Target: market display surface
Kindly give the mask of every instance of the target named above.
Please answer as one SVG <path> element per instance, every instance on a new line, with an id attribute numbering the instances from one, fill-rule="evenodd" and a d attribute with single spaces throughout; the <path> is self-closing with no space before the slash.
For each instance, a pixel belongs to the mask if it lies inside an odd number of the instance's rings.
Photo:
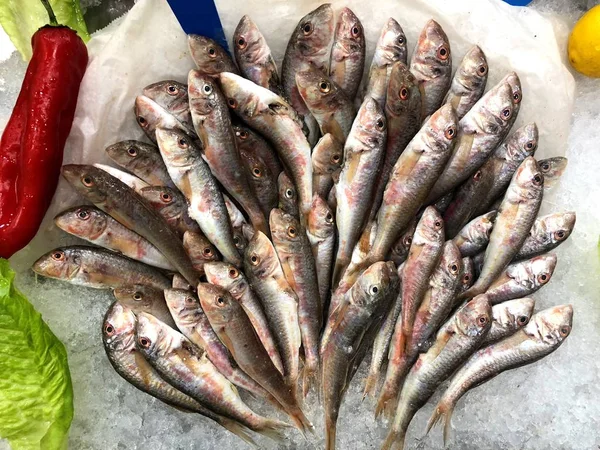
<path id="1" fill-rule="evenodd" d="M 552 303 L 541 299 L 561 268 L 555 249 L 575 230 L 576 212 L 543 205 L 560 187 L 568 171 L 566 157 L 538 151 L 540 132 L 535 122 L 515 123 L 529 96 L 516 72 L 497 70 L 486 58 L 486 49 L 473 45 L 459 57 L 453 54 L 452 41 L 435 19 L 427 21 L 411 47 L 400 23 L 392 19 L 384 23 L 371 63 L 366 55 L 364 25 L 350 9 L 324 4 L 303 16 L 294 29 L 279 71 L 267 44 L 270 35 L 262 35 L 248 15 L 241 18 L 232 39 L 233 58 L 208 37 L 188 36 L 189 55 L 197 66 L 186 78 L 153 80 L 136 88 L 134 118 L 148 139 L 128 134 L 103 143 L 110 165 L 80 159 L 64 166 L 61 173 L 77 196 L 67 201 L 70 209 L 61 208 L 54 226 L 87 242 L 60 246 L 42 256 L 32 266 L 35 273 L 81 286 L 74 291 L 89 297 L 90 288 L 113 290 L 116 302 L 95 304 L 88 314 L 105 314 L 101 329 L 107 356 L 114 369 L 134 386 L 178 408 L 206 418 L 197 420 L 213 441 L 246 446 L 242 441 L 276 449 L 285 446 L 409 448 L 420 443 L 406 436 L 414 416 L 429 401 L 427 416 L 407 436 L 429 435 L 437 445 L 455 440 L 450 418 L 464 414 L 459 401 L 469 390 L 509 369 L 528 365 L 555 351 L 571 333 L 574 310 L 570 297 Z M 341 441 L 353 426 L 344 418 L 347 396 L 361 404 L 358 417 L 375 416 L 377 433 Z M 114 401 L 138 411 L 140 402 L 159 403 L 126 387 Z M 195 420 L 178 421 L 183 430 L 195 427 Z"/>

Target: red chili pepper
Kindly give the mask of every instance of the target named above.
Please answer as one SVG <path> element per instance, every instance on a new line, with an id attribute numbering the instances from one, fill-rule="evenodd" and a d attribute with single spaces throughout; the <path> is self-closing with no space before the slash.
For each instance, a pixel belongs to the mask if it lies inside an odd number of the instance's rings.
<path id="1" fill-rule="evenodd" d="M 39 29 L 32 37 L 33 56 L 30 62 L 14 109 L 0 141 L 0 257 L 8 258 L 29 243 L 36 233 L 49 206 L 57 186 L 62 162 L 64 146 L 72 125 L 79 89 L 88 61 L 88 56 L 85 44 L 75 31 L 63 26 L 46 26 Z"/>

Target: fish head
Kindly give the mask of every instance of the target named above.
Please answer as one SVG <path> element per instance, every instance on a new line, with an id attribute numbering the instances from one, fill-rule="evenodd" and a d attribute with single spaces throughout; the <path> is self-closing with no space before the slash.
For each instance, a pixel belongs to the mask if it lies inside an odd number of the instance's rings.
<path id="1" fill-rule="evenodd" d="M 322 52 L 329 47 L 333 37 L 335 18 L 331 4 L 327 3 L 320 6 L 303 17 L 299 22 L 290 39 L 290 45 L 304 57 L 310 57 Z"/>
<path id="2" fill-rule="evenodd" d="M 514 179 L 519 187 L 526 192 L 538 192 L 543 189 L 544 183 L 544 176 L 537 163 L 534 157 L 527 157 L 519 166 L 514 176 Z"/>
<path id="3" fill-rule="evenodd" d="M 431 116 L 424 126 L 426 131 L 426 138 L 429 144 L 428 147 L 437 152 L 444 153 L 450 151 L 455 143 L 458 132 L 458 119 L 454 110 L 451 104 L 446 104 L 431 115 Z"/>
<path id="4" fill-rule="evenodd" d="M 543 254 L 517 264 L 523 264 L 527 277 L 527 281 L 533 285 L 537 289 L 547 284 L 551 279 L 557 263 L 557 258 L 555 254 Z"/>
<path id="5" fill-rule="evenodd" d="M 165 186 L 151 186 L 142 188 L 140 192 L 143 198 L 155 208 L 161 210 L 164 208 L 172 206 L 177 207 L 183 207 L 183 203 L 181 198 L 173 189 Z"/>
<path id="6" fill-rule="evenodd" d="M 351 9 L 347 7 L 343 7 L 339 13 L 334 35 L 334 41 L 340 45 L 343 45 L 346 54 L 351 54 L 361 52 L 365 41 L 364 30 L 361 22 Z"/>
<path id="7" fill-rule="evenodd" d="M 198 67 L 200 71 L 208 75 L 216 75 L 221 72 L 230 68 L 230 57 L 226 50 L 211 38 L 191 33 L 188 37 L 188 46 L 193 59 Z"/>
<path id="8" fill-rule="evenodd" d="M 407 230 L 403 233 L 393 246 L 391 251 L 395 256 L 397 258 L 406 258 L 408 254 L 413 240 L 413 236 L 415 231 L 417 222 L 414 219 L 411 224 Z"/>
<path id="9" fill-rule="evenodd" d="M 497 211 L 494 210 L 487 213 L 474 219 L 468 229 L 468 239 L 475 243 L 483 243 L 488 242 L 494 225 L 495 219 L 497 215 Z"/>
<path id="10" fill-rule="evenodd" d="M 449 41 L 447 36 L 440 24 L 432 19 L 427 22 L 419 37 L 413 58 L 415 62 L 433 67 L 446 67 L 452 65 L 451 50 Z"/>
<path id="11" fill-rule="evenodd" d="M 202 234 L 190 231 L 185 231 L 183 238 L 183 245 L 191 259 L 198 262 L 205 261 L 205 262 L 219 260 L 219 255 L 215 246 Z"/>
<path id="12" fill-rule="evenodd" d="M 567 239 L 573 231 L 576 220 L 576 214 L 573 210 L 568 212 L 556 213 L 543 217 L 544 227 L 545 231 L 548 235 L 548 240 L 554 243 L 561 242 Z"/>
<path id="13" fill-rule="evenodd" d="M 335 232 L 335 221 L 333 213 L 327 202 L 321 197 L 315 193 L 312 200 L 311 209 L 308 216 L 307 222 L 310 233 L 320 238 L 326 238 L 332 236 Z"/>
<path id="14" fill-rule="evenodd" d="M 55 217 L 54 222 L 56 226 L 70 234 L 90 240 L 95 240 L 105 231 L 108 223 L 108 219 L 106 214 L 93 206 L 84 205 L 66 210 Z"/>
<path id="15" fill-rule="evenodd" d="M 236 248 L 240 253 L 240 254 L 244 254 L 246 248 L 249 240 L 246 236 L 252 236 L 254 232 L 254 228 L 250 225 L 246 223 L 243 223 L 241 228 L 236 228 L 232 230 L 233 237 L 233 241 Z"/>
<path id="16" fill-rule="evenodd" d="M 515 106 L 515 116 L 518 111 L 522 100 L 522 88 L 520 80 L 518 76 L 515 72 L 509 72 L 501 81 L 501 83 L 506 83 L 510 86 L 511 96 L 512 101 Z"/>
<path id="17" fill-rule="evenodd" d="M 399 116 L 411 111 L 420 112 L 422 100 L 419 84 L 414 76 L 402 61 L 396 61 L 393 65 L 390 74 L 387 91 L 386 104 L 386 111 L 396 116 Z"/>
<path id="18" fill-rule="evenodd" d="M 479 46 L 474 45 L 467 53 L 464 57 L 460 66 L 461 82 L 466 83 L 468 88 L 473 89 L 477 85 L 487 80 L 488 70 L 488 66 L 486 56 Z"/>
<path id="19" fill-rule="evenodd" d="M 456 287 L 461 280 L 463 272 L 462 259 L 460 251 L 454 242 L 450 240 L 446 242 L 442 248 L 442 254 L 438 265 L 438 269 L 434 272 L 433 276 L 440 286 Z"/>
<path id="20" fill-rule="evenodd" d="M 126 167 L 130 166 L 134 161 L 145 158 L 150 152 L 155 153 L 157 149 L 153 146 L 140 141 L 132 140 L 125 140 L 108 146 L 105 150 L 111 159 L 116 162 L 121 166 Z"/>
<path id="21" fill-rule="evenodd" d="M 272 275 L 280 264 L 274 247 L 268 237 L 260 231 L 256 231 L 253 237 L 249 242 L 244 255 L 244 266 L 246 270 L 252 272 L 257 278 L 267 278 Z"/>
<path id="22" fill-rule="evenodd" d="M 220 87 L 226 99 L 228 107 L 241 117 L 250 119 L 262 113 L 270 114 L 274 109 L 281 108 L 289 111 L 291 108 L 281 97 L 267 89 L 257 85 L 251 81 L 233 73 L 225 72 L 221 72 L 218 76 Z"/>
<path id="23" fill-rule="evenodd" d="M 90 165 L 80 165 L 70 164 L 64 165 L 61 169 L 62 176 L 81 194 L 87 199 L 96 205 L 104 203 L 108 196 L 106 188 L 108 182 L 122 183 L 114 177 L 103 170 Z"/>
<path id="24" fill-rule="evenodd" d="M 241 19 L 233 35 L 233 41 L 234 49 L 239 64 L 251 66 L 263 63 L 267 61 L 270 55 L 270 50 L 262 34 L 259 30 L 257 26 L 248 15 L 244 15 Z"/>
<path id="25" fill-rule="evenodd" d="M 531 298 L 519 298 L 521 299 L 510 300 L 493 306 L 493 320 L 500 323 L 504 326 L 514 330 L 520 329 L 528 324 L 533 312 L 535 305 L 535 300 Z"/>
<path id="26" fill-rule="evenodd" d="M 257 138 L 254 132 L 248 128 L 243 126 L 237 125 L 232 126 L 238 147 L 239 149 L 244 148 L 253 149 L 257 144 Z"/>
<path id="27" fill-rule="evenodd" d="M 513 117 L 516 113 L 515 105 L 512 98 L 512 92 L 509 84 L 505 82 L 500 82 L 484 95 L 478 104 L 479 109 L 473 109 L 475 120 L 479 128 L 485 133 L 491 135 L 500 134 L 512 124 Z"/>
<path id="28" fill-rule="evenodd" d="M 279 207 L 286 212 L 290 213 L 294 211 L 298 211 L 298 205 L 297 192 L 295 186 L 288 175 L 285 172 L 281 172 L 277 180 L 278 184 L 279 203 Z"/>
<path id="29" fill-rule="evenodd" d="M 295 79 L 299 93 L 309 109 L 315 113 L 323 113 L 332 112 L 336 110 L 339 104 L 339 99 L 345 95 L 340 87 L 335 83 L 321 70 L 312 65 L 305 70 L 296 72 Z"/>
<path id="30" fill-rule="evenodd" d="M 389 261 L 385 262 L 381 261 L 373 264 L 366 269 L 360 276 L 353 287 L 351 288 L 350 301 L 354 304 L 369 311 L 374 311 L 382 302 L 390 298 L 391 293 L 398 290 L 399 280 L 394 262 Z"/>
<path id="31" fill-rule="evenodd" d="M 525 332 L 530 336 L 534 336 L 541 341 L 551 346 L 560 345 L 570 334 L 572 327 L 573 309 L 572 305 L 559 305 L 539 312 L 532 317 L 529 323 L 525 328 Z"/>
<path id="32" fill-rule="evenodd" d="M 171 314 L 174 318 L 179 326 L 192 328 L 198 323 L 204 314 L 198 299 L 190 290 L 173 288 L 164 290 L 164 298 Z"/>
<path id="33" fill-rule="evenodd" d="M 564 172 L 566 168 L 568 163 L 568 159 L 564 157 L 554 157 L 550 158 L 544 159 L 538 162 L 539 167 L 542 172 L 544 176 L 545 180 L 554 180 L 559 178 Z"/>
<path id="34" fill-rule="evenodd" d="M 461 275 L 461 283 L 460 292 L 464 292 L 473 284 L 474 280 L 474 265 L 473 260 L 469 257 L 464 257 L 462 260 L 462 267 L 463 269 Z"/>
<path id="35" fill-rule="evenodd" d="M 169 326 L 163 323 L 150 314 L 142 312 L 137 314 L 137 322 L 135 339 L 137 349 L 149 359 L 153 359 L 159 355 L 163 354 L 170 348 L 170 342 L 168 330 Z"/>
<path id="36" fill-rule="evenodd" d="M 199 283 L 198 288 L 198 296 L 203 309 L 208 317 L 210 322 L 213 327 L 217 327 L 225 325 L 233 320 L 240 312 L 241 306 L 226 289 L 209 283 Z"/>
<path id="37" fill-rule="evenodd" d="M 269 218 L 269 223 L 273 242 L 277 247 L 278 250 L 282 250 L 286 252 L 292 252 L 302 245 L 302 235 L 303 231 L 298 221 L 293 215 L 286 213 L 277 207 L 271 210 Z"/>
<path id="38" fill-rule="evenodd" d="M 189 136 L 178 130 L 162 128 L 156 128 L 156 137 L 160 150 L 162 156 L 167 166 L 182 167 L 190 165 L 200 157 L 199 149 L 194 144 Z"/>
<path id="39" fill-rule="evenodd" d="M 416 227 L 412 241 L 412 245 L 421 245 L 443 241 L 444 237 L 444 222 L 442 217 L 435 207 L 431 206 L 428 206 L 423 213 L 423 214 Z"/>
<path id="40" fill-rule="evenodd" d="M 81 256 L 79 250 L 75 247 L 66 247 L 64 248 L 58 248 L 49 252 L 42 256 L 33 264 L 32 269 L 35 273 L 46 277 L 64 280 L 69 280 L 75 277 L 81 268 Z"/>
<path id="41" fill-rule="evenodd" d="M 115 301 L 109 308 L 105 315 L 102 327 L 102 334 L 104 346 L 113 351 L 121 351 L 132 350 L 135 346 L 135 341 L 136 317 L 132 310 L 118 301 Z"/>
<path id="42" fill-rule="evenodd" d="M 141 95 L 136 97 L 134 110 L 137 123 L 147 134 L 152 135 L 157 127 L 165 125 L 168 121 L 169 117 L 166 117 L 170 114 L 166 110 L 157 103 L 144 95 Z"/>
<path id="43" fill-rule="evenodd" d="M 490 328 L 492 321 L 492 308 L 488 297 L 484 294 L 475 297 L 468 302 L 455 315 L 457 329 L 464 335 L 471 337 L 483 336 Z"/>
<path id="44" fill-rule="evenodd" d="M 196 70 L 190 70 L 188 77 L 188 86 L 190 110 L 194 113 L 200 116 L 206 116 L 211 114 L 217 107 L 222 97 L 217 81 L 213 78 Z"/>
<path id="45" fill-rule="evenodd" d="M 383 67 L 390 65 L 396 61 L 404 60 L 407 52 L 407 38 L 400 24 L 394 19 L 390 17 L 382 29 L 376 48 L 373 60 L 373 64 L 378 67 Z"/>
<path id="46" fill-rule="evenodd" d="M 313 149 L 312 158 L 312 163 L 314 172 L 320 174 L 331 174 L 340 169 L 343 161 L 343 145 L 329 133 L 327 133 L 321 137 Z"/>
<path id="47" fill-rule="evenodd" d="M 271 171 L 262 158 L 255 154 L 245 151 L 241 151 L 242 157 L 245 160 L 246 164 L 250 170 L 250 174 L 255 183 L 268 183 L 272 182 L 272 175 Z"/>
<path id="48" fill-rule="evenodd" d="M 224 262 L 215 261 L 213 262 L 209 262 L 205 264 L 204 268 L 207 279 L 209 283 L 219 286 L 229 291 L 237 290 L 237 287 L 241 284 L 245 282 L 244 274 L 236 267 L 232 264 Z"/>
<path id="49" fill-rule="evenodd" d="M 371 97 L 366 97 L 361 106 L 358 112 L 352 128 L 351 134 L 364 145 L 369 148 L 374 148 L 382 146 L 387 136 L 387 121 L 383 110 L 379 104 Z"/>
<path id="50" fill-rule="evenodd" d="M 177 111 L 181 110 L 187 106 L 187 100 L 188 96 L 187 89 L 187 85 L 173 80 L 164 80 L 146 86 L 142 91 L 143 95 L 161 105 L 169 105 L 169 109 L 173 112 L 173 106 L 177 105 L 176 109 Z"/>
<path id="51" fill-rule="evenodd" d="M 509 137 L 505 145 L 508 159 L 515 161 L 521 161 L 529 156 L 533 156 L 538 147 L 538 142 L 539 134 L 537 125 L 534 123 L 529 123 L 515 131 L 512 136 Z"/>
<path id="52" fill-rule="evenodd" d="M 123 305 L 135 311 L 150 309 L 155 303 L 164 301 L 162 291 L 145 285 L 133 285 L 117 288 L 115 288 L 113 292 L 116 299 Z"/>

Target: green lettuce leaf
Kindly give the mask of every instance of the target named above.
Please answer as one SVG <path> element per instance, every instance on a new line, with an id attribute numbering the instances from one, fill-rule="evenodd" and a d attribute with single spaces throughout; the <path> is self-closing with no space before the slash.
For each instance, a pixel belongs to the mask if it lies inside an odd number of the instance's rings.
<path id="1" fill-rule="evenodd" d="M 20 292 L 13 285 L 14 273 L 5 259 L 0 259 L 0 437 L 8 440 L 13 450 L 45 450 L 66 449 L 68 433 L 73 416 L 73 397 L 72 386 L 65 347 L 52 332 L 42 319 L 40 315 Z"/>
<path id="2" fill-rule="evenodd" d="M 48 13 L 39 0 L 0 0 L 0 24 L 24 59 L 28 60 L 32 57 L 31 37 L 41 27 L 49 23 Z M 49 0 L 59 24 L 68 26 L 79 34 L 86 43 L 90 39 L 81 9 L 79 0 Z"/>

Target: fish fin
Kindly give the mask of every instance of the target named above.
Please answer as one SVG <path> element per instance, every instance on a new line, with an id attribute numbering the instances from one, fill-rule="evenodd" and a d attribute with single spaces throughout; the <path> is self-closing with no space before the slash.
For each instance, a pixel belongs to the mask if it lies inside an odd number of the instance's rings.
<path id="1" fill-rule="evenodd" d="M 255 430 L 259 433 L 277 442 L 281 442 L 285 440 L 284 430 L 292 428 L 292 425 L 276 420 L 270 419 L 266 419 L 263 426 L 259 429 Z"/>
<path id="2" fill-rule="evenodd" d="M 381 447 L 381 450 L 403 450 L 405 442 L 406 432 L 402 432 L 396 431 L 392 429 L 389 433 Z"/>
<path id="3" fill-rule="evenodd" d="M 374 397 L 377 390 L 377 386 L 379 381 L 380 374 L 378 369 L 377 371 L 370 371 L 366 381 L 362 399 L 363 401 L 367 396 Z"/>
<path id="4" fill-rule="evenodd" d="M 328 424 L 327 422 L 325 429 L 325 450 L 335 450 L 336 443 L 337 425 L 336 421 L 331 420 L 327 420 Z"/>
<path id="5" fill-rule="evenodd" d="M 258 445 L 252 436 L 249 429 L 235 421 L 227 418 L 223 418 L 219 424 L 229 431 L 237 436 L 241 439 L 255 448 L 258 448 Z"/>
<path id="6" fill-rule="evenodd" d="M 440 402 L 436 407 L 427 425 L 426 434 L 441 420 L 444 422 L 443 436 L 444 446 L 446 446 L 449 438 L 451 427 L 451 417 L 453 413 L 454 407 L 445 403 Z"/>
<path id="7" fill-rule="evenodd" d="M 309 366 L 305 364 L 302 374 L 302 380 L 303 384 L 302 389 L 304 398 L 306 397 L 311 387 L 314 386 L 317 392 L 320 392 L 319 382 L 320 382 L 318 375 L 319 373 L 319 367 L 314 368 Z"/>

